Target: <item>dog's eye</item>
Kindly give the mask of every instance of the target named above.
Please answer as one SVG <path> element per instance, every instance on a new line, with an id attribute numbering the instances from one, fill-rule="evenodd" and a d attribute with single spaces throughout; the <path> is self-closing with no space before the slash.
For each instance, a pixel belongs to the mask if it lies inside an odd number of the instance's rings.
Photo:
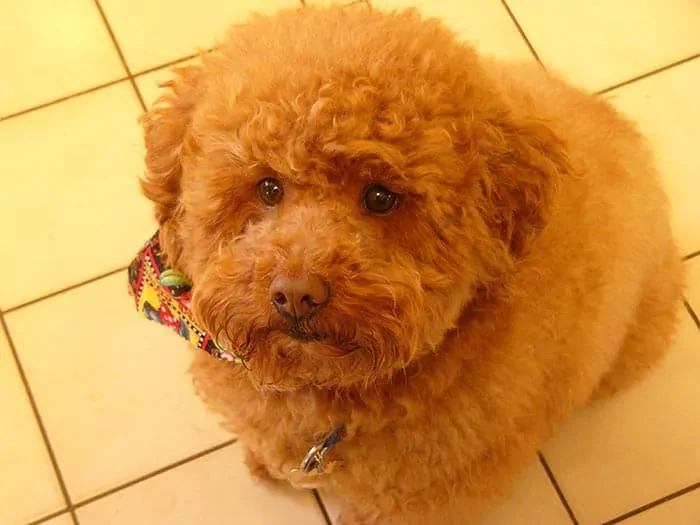
<path id="1" fill-rule="evenodd" d="M 280 203 L 283 196 L 283 188 L 280 182 L 273 178 L 265 178 L 258 183 L 257 188 L 258 198 L 265 206 L 272 207 Z"/>
<path id="2" fill-rule="evenodd" d="M 398 194 L 391 191 L 380 185 L 372 185 L 365 190 L 363 197 L 363 205 L 370 213 L 377 214 L 385 214 L 392 210 L 398 203 Z"/>

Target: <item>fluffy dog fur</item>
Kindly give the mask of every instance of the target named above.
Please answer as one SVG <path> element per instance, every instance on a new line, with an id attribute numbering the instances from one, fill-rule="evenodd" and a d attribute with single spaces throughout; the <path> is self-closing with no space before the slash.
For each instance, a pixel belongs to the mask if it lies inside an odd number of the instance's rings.
<path id="1" fill-rule="evenodd" d="M 184 67 L 143 121 L 148 155 L 143 191 L 155 204 L 168 258 L 194 282 L 193 309 L 200 323 L 246 359 L 242 368 L 197 355 L 192 369 L 199 392 L 239 436 L 254 474 L 335 491 L 343 499 L 342 524 L 464 524 L 502 492 L 539 446 L 576 408 L 630 385 L 660 360 L 673 333 L 681 291 L 680 259 L 669 230 L 666 202 L 650 154 L 634 127 L 604 102 L 575 89 L 535 65 L 506 64 L 479 57 L 438 22 L 422 20 L 413 12 L 303 8 L 237 25 L 202 64 Z M 331 285 L 331 303 L 304 325 L 306 340 L 290 337 L 270 304 L 269 285 L 276 275 L 319 275 Z M 348 435 L 331 453 L 336 468 L 316 478 L 293 473 L 316 435 L 344 423 Z M 386 216 L 372 216 L 360 205 L 363 188 L 378 182 L 400 194 L 400 205 Z M 264 208 L 256 198 L 256 182 L 272 175 L 284 184 L 284 198 L 276 208 Z"/>

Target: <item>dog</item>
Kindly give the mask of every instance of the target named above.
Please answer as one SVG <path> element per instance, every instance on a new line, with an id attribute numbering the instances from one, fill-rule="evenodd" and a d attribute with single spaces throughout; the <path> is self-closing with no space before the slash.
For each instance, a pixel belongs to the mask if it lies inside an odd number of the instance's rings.
<path id="1" fill-rule="evenodd" d="M 341 524 L 466 524 L 503 495 L 543 442 L 579 408 L 632 386 L 660 362 L 673 336 L 682 293 L 681 261 L 669 227 L 668 205 L 650 152 L 635 126 L 604 101 L 569 85 L 536 64 L 507 63 L 480 56 L 439 22 L 409 11 L 307 7 L 254 18 L 236 27 L 198 63 L 178 69 L 163 95 L 142 119 L 147 154 L 142 191 L 153 202 L 167 261 L 191 281 L 193 317 L 219 344 L 239 358 L 241 365 L 216 360 L 201 351 L 193 360 L 192 373 L 198 393 L 239 437 L 251 472 L 258 477 L 331 491 L 342 501 Z"/>

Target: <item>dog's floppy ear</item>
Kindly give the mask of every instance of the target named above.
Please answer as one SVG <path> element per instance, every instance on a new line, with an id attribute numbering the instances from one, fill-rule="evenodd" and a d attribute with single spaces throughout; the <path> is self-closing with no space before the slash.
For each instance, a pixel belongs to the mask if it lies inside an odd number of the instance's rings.
<path id="1" fill-rule="evenodd" d="M 155 214 L 160 227 L 166 250 L 172 258 L 176 260 L 179 250 L 179 244 L 174 223 L 179 215 L 179 199 L 182 170 L 182 150 L 194 110 L 200 95 L 199 81 L 201 66 L 193 65 L 172 70 L 176 77 L 160 86 L 166 90 L 147 113 L 142 116 L 141 123 L 144 135 L 146 151 L 146 172 L 141 181 L 141 188 L 144 195 L 155 204 Z"/>
<path id="2" fill-rule="evenodd" d="M 140 120 L 143 129 L 146 149 L 146 172 L 141 184 L 144 195 L 156 204 L 156 219 L 162 224 L 174 215 L 177 205 L 182 171 L 181 156 L 184 141 L 198 97 L 198 82 L 200 66 L 188 66 L 172 70 L 176 77 L 160 86 L 166 90 L 147 113 Z"/>
<path id="3" fill-rule="evenodd" d="M 552 211 L 552 201 L 563 175 L 571 169 L 564 144 L 545 122 L 532 118 L 517 118 L 509 116 L 488 124 L 481 148 L 484 164 L 481 186 L 483 200 L 481 204 L 486 224 L 491 231 L 505 243 L 513 257 L 522 256 L 545 225 Z"/>

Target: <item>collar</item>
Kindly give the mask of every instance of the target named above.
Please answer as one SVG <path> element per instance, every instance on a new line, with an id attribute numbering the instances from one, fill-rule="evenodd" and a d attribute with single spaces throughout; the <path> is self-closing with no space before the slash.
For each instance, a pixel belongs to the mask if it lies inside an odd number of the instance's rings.
<path id="1" fill-rule="evenodd" d="M 167 266 L 160 242 L 159 232 L 156 232 L 143 247 L 128 268 L 129 292 L 134 299 L 137 311 L 147 319 L 168 327 L 187 340 L 198 350 L 204 350 L 215 358 L 233 363 L 241 363 L 240 359 L 230 352 L 226 351 L 219 346 L 210 334 L 196 325 L 191 312 L 191 291 L 192 285 L 184 274 Z"/>
<path id="2" fill-rule="evenodd" d="M 213 357 L 234 364 L 243 363 L 235 354 L 224 349 L 214 340 L 208 332 L 200 328 L 195 324 L 191 310 L 192 284 L 184 274 L 168 266 L 160 242 L 158 230 L 141 249 L 128 268 L 129 293 L 133 297 L 137 311 L 145 318 L 168 327 L 183 338 L 187 339 L 194 348 L 205 351 Z M 303 459 L 298 470 L 306 474 L 314 472 L 322 474 L 327 466 L 326 457 L 331 448 L 340 442 L 345 432 L 344 424 L 318 438 Z"/>

